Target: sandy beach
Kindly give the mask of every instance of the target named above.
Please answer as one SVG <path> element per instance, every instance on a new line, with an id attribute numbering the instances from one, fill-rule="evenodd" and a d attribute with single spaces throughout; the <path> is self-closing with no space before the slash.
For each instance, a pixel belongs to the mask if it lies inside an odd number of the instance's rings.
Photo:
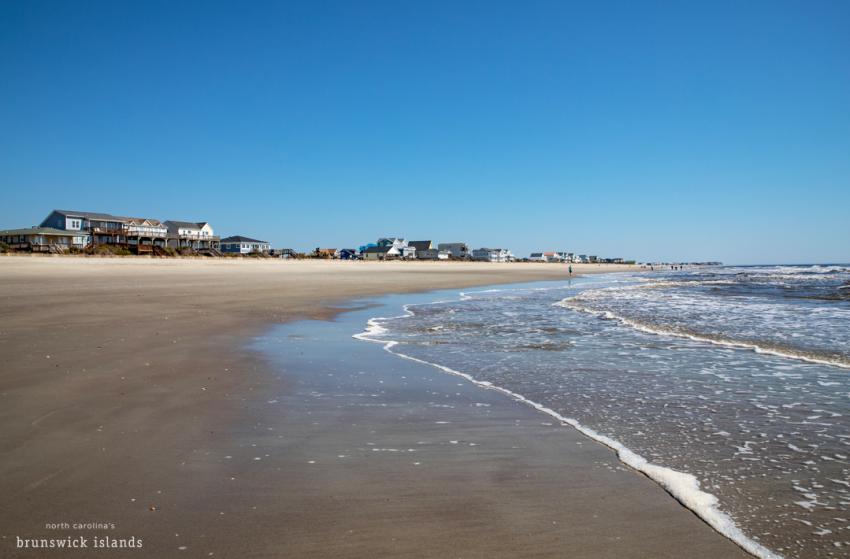
<path id="1" fill-rule="evenodd" d="M 0 473 L 0 555 L 8 557 L 58 556 L 58 551 L 17 549 L 18 538 L 102 537 L 143 542 L 141 549 L 98 549 L 97 555 L 123 557 L 745 557 L 745 552 L 715 532 L 647 478 L 620 465 L 609 450 L 515 402 L 420 365 L 396 359 L 365 342 L 346 355 L 326 354 L 305 343 L 303 352 L 272 360 L 249 346 L 252 339 L 283 323 L 297 336 L 302 319 L 330 319 L 351 306 L 350 301 L 386 294 L 567 278 L 564 265 L 460 263 L 112 259 L 45 257 L 4 257 L 0 259 Z M 344 456 L 363 441 L 385 441 L 385 448 L 411 448 L 419 442 L 430 444 L 428 470 L 411 466 L 413 459 L 328 466 L 315 457 Z M 354 406 L 314 395 L 340 391 L 350 395 L 383 390 L 382 406 Z M 487 451 L 464 452 L 434 441 L 473 441 Z M 626 267 L 573 264 L 575 273 L 613 272 Z M 350 361 L 369 374 L 340 378 Z M 449 411 L 428 405 L 439 391 Z M 90 550 L 61 553 L 89 558 Z"/>

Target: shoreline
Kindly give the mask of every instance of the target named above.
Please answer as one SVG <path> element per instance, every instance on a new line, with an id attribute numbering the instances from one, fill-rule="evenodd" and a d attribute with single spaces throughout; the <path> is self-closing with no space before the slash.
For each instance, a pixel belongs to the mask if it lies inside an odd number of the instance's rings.
<path id="1" fill-rule="evenodd" d="M 454 542 L 448 547 L 434 546 L 428 535 L 413 531 L 387 556 L 407 555 L 427 543 L 432 546 L 422 555 L 440 557 L 471 546 L 473 556 L 562 556 L 566 545 L 576 557 L 680 557 L 684 547 L 689 557 L 752 557 L 735 541 L 717 532 L 649 476 L 618 459 L 614 450 L 562 418 L 556 420 L 517 395 L 427 362 L 383 349 L 384 342 L 363 344 L 362 328 L 376 308 L 341 314 L 334 323 L 304 321 L 276 327 L 255 344 L 275 365 L 293 367 L 297 392 L 288 399 L 271 402 L 306 411 L 322 434 L 299 448 L 294 459 L 323 470 L 324 479 L 338 490 L 338 477 L 347 478 L 352 464 L 369 461 L 369 451 L 394 458 L 394 465 L 376 473 L 370 465 L 357 473 L 358 481 L 393 502 L 398 498 L 420 501 L 425 513 L 398 502 L 401 517 L 425 516 L 416 521 L 440 525 L 439 533 Z M 354 515 L 374 520 L 369 527 L 358 526 L 357 532 L 367 531 L 371 542 L 398 528 L 369 500 L 343 492 L 333 498 Z M 475 526 L 471 535 L 468 526 L 442 522 L 458 518 L 433 519 L 459 506 L 488 516 L 481 506 L 497 507 L 499 531 L 488 524 Z M 377 299 L 378 312 L 433 302 L 439 292 L 430 291 L 416 295 L 385 296 Z M 360 548 L 369 542 L 358 542 L 358 550 L 348 550 L 336 535 L 320 528 L 321 537 L 342 557 L 372 556 Z M 369 413 L 344 412 L 344 420 L 335 420 L 329 434 L 325 417 L 340 407 L 365 406 Z M 532 538 L 516 528 L 539 514 L 549 519 Z M 345 527 L 349 516 L 322 514 L 312 523 Z M 298 541 L 286 550 L 298 556 L 315 550 L 309 542 Z M 346 367 L 331 356 L 344 352 L 351 354 L 358 367 Z M 303 490 L 288 486 L 286 499 L 298 499 Z M 498 507 L 487 495 L 509 494 Z M 404 417 L 407 428 L 392 424 Z M 525 484 L 530 474 L 535 479 L 531 487 Z M 479 453 L 460 457 L 464 450 Z M 419 473 L 428 470 L 426 482 Z M 498 473 L 489 472 L 495 462 Z"/>
<path id="2" fill-rule="evenodd" d="M 414 266 L 427 272 L 410 278 L 406 263 L 357 264 L 270 262 L 232 266 L 213 266 L 201 261 L 163 261 L 167 265 L 150 267 L 153 261 L 7 258 L 0 260 L 0 285 L 5 326 L 0 331 L 0 346 L 11 358 L 2 375 L 0 390 L 2 433 L 0 472 L 4 491 L 17 506 L 4 510 L 0 546 L 13 557 L 39 556 L 32 551 L 10 549 L 15 537 L 48 537 L 43 525 L 84 518 L 117 525 L 110 536 L 147 536 L 146 551 L 162 556 L 178 555 L 181 536 L 210 537 L 226 515 L 212 515 L 198 505 L 211 497 L 219 505 L 242 497 L 219 485 L 227 466 L 210 458 L 214 449 L 229 448 L 258 432 L 251 420 L 258 395 L 292 388 L 286 375 L 275 376 L 265 360 L 244 347 L 244 340 L 254 338 L 275 324 L 306 319 L 326 320 L 348 310 L 345 302 L 388 293 L 409 293 L 536 280 L 566 279 L 562 266 L 477 264 Z M 275 531 L 269 526 L 257 535 L 270 538 Z M 239 521 L 227 528 L 235 533 L 243 529 Z"/>
<path id="3" fill-rule="evenodd" d="M 494 391 L 556 420 L 564 427 L 570 427 L 590 440 L 613 451 L 621 463 L 629 467 L 632 471 L 653 481 L 686 509 L 701 519 L 707 525 L 752 556 L 767 559 L 779 559 L 780 556 L 745 534 L 731 516 L 718 507 L 718 501 L 716 496 L 701 489 L 699 482 L 692 474 L 655 464 L 620 442 L 550 408 L 521 394 L 490 382 L 477 379 L 473 374 L 461 371 L 394 350 L 400 341 L 373 338 L 386 330 L 379 323 L 389 322 L 405 316 L 416 316 L 410 307 L 440 304 L 444 299 L 434 301 L 406 304 L 401 307 L 405 315 L 386 317 L 373 317 L 368 320 L 363 331 L 352 336 L 358 340 L 381 345 L 382 349 L 391 355 L 430 367 L 449 375 L 459 377 L 481 389 Z M 461 292 L 458 300 L 464 299 L 467 295 Z"/>

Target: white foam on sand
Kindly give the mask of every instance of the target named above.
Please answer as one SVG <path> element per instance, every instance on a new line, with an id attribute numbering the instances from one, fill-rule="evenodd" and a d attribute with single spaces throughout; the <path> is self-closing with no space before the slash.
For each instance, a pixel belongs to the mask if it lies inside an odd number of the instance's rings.
<path id="1" fill-rule="evenodd" d="M 395 319 L 415 316 L 408 305 L 403 305 L 404 314 L 393 317 L 376 317 L 369 319 L 365 330 L 352 336 L 359 340 L 382 344 L 385 351 L 401 358 L 433 367 L 445 373 L 460 377 L 480 387 L 499 392 L 552 417 L 564 424 L 571 426 L 583 434 L 615 451 L 621 462 L 644 474 L 657 483 L 684 506 L 692 511 L 716 531 L 725 536 L 749 553 L 762 559 L 782 559 L 782 556 L 768 549 L 743 533 L 730 516 L 719 508 L 719 502 L 716 496 L 701 489 L 699 480 L 691 474 L 654 464 L 616 440 L 583 425 L 575 419 L 564 416 L 554 410 L 510 390 L 475 378 L 471 375 L 393 350 L 400 342 L 393 340 L 376 339 L 375 337 L 388 332 L 380 323 Z M 462 301 L 471 298 L 466 294 L 461 294 Z M 446 301 L 436 301 L 428 304 L 438 304 Z"/>

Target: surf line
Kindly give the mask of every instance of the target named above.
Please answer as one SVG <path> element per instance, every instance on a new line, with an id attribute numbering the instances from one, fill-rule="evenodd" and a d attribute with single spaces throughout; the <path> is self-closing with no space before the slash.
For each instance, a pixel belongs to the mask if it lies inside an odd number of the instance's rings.
<path id="1" fill-rule="evenodd" d="M 395 356 L 435 368 L 445 373 L 460 377 L 479 387 L 501 393 L 514 400 L 552 417 L 565 425 L 570 426 L 591 439 L 613 450 L 621 462 L 652 479 L 674 498 L 716 531 L 729 539 L 745 551 L 760 559 L 783 559 L 783 557 L 750 538 L 741 530 L 730 516 L 719 508 L 719 501 L 716 496 L 701 489 L 699 480 L 693 475 L 654 464 L 616 440 L 581 424 L 578 420 L 564 416 L 556 411 L 517 393 L 489 382 L 479 380 L 469 374 L 393 350 L 401 343 L 396 340 L 381 340 L 373 337 L 389 332 L 380 323 L 415 316 L 410 307 L 447 303 L 451 301 L 442 300 L 429 303 L 403 305 L 404 314 L 390 317 L 375 317 L 368 319 L 365 331 L 352 335 L 358 340 L 382 344 L 382 349 Z M 472 299 L 469 295 L 461 292 L 459 301 Z"/>

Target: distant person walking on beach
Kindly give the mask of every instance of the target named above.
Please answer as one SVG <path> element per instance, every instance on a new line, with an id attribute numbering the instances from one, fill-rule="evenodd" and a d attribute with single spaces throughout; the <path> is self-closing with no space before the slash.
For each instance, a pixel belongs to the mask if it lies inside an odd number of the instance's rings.
<path id="1" fill-rule="evenodd" d="M 570 265 L 568 267 L 570 277 L 572 274 L 572 266 Z"/>

